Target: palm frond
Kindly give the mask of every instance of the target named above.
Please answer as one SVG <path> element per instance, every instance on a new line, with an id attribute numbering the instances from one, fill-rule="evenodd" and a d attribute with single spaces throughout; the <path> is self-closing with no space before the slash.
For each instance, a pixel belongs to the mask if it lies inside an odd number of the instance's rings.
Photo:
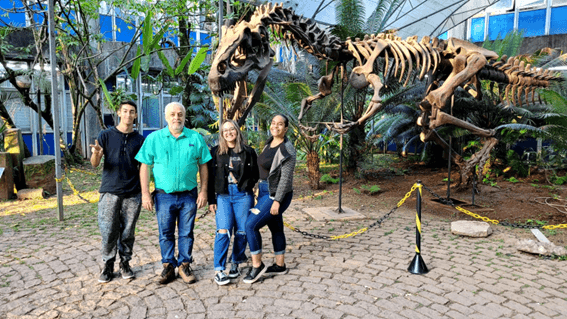
<path id="1" fill-rule="evenodd" d="M 376 5 L 376 7 L 373 12 L 368 19 L 366 25 L 366 32 L 372 34 L 382 32 L 385 24 L 391 15 L 392 13 L 403 0 L 379 0 Z"/>
<path id="2" fill-rule="evenodd" d="M 517 131 L 525 130 L 533 132 L 542 133 L 544 131 L 540 128 L 531 125 L 512 123 L 508 124 L 506 124 L 500 125 L 493 129 L 498 130 L 507 129 Z"/>
<path id="3" fill-rule="evenodd" d="M 341 30 L 341 32 L 346 32 L 345 36 L 353 36 L 358 33 L 362 33 L 364 26 L 365 8 L 363 0 L 337 0 L 335 7 L 335 18 L 338 23 L 337 24 Z"/>

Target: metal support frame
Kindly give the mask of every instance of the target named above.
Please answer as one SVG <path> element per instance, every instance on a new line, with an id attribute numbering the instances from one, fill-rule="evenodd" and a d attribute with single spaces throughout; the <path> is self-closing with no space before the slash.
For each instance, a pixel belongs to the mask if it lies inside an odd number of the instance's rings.
<path id="1" fill-rule="evenodd" d="M 337 211 L 339 214 L 344 212 L 342 208 L 342 199 L 343 167 L 343 132 L 340 135 L 340 156 L 339 179 L 339 192 L 338 207 Z M 344 119 L 343 115 L 344 109 L 344 84 L 343 80 L 344 72 L 344 65 L 341 65 L 341 76 L 340 80 L 341 82 L 341 92 L 340 96 L 341 102 L 341 124 L 343 124 Z"/>
<path id="2" fill-rule="evenodd" d="M 218 22 L 218 33 L 219 43 L 220 43 L 222 36 L 222 30 L 224 14 L 223 13 L 224 0 L 219 0 L 218 5 L 219 3 L 219 10 L 218 15 L 219 13 Z M 223 102 L 223 97 L 219 97 L 219 131 L 220 133 L 223 122 L 224 107 Z"/>
<path id="3" fill-rule="evenodd" d="M 62 184 L 61 180 L 62 174 L 61 159 L 60 136 L 59 98 L 58 91 L 57 68 L 55 33 L 54 10 L 54 0 L 49 0 L 48 13 L 49 37 L 49 48 L 51 72 L 51 89 L 52 93 L 51 96 L 54 119 L 54 128 L 53 128 L 56 163 L 55 164 L 57 203 L 59 221 L 63 221 L 64 217 L 62 190 Z"/>

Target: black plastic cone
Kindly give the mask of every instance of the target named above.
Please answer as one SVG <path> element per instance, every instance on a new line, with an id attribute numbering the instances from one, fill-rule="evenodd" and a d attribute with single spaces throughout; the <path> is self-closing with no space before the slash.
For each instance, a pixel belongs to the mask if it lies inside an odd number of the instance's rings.
<path id="1" fill-rule="evenodd" d="M 413 274 L 425 274 L 429 271 L 423 259 L 419 253 L 416 253 L 416 254 L 413 259 L 408 268 L 408 271 Z"/>

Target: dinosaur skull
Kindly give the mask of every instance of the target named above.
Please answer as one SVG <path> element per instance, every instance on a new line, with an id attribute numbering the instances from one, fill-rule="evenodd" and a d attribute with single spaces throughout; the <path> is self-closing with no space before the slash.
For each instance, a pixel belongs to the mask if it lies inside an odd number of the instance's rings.
<path id="1" fill-rule="evenodd" d="M 216 54 L 211 66 L 211 70 L 208 77 L 209 86 L 214 95 L 221 96 L 234 90 L 237 82 L 243 80 L 245 81 L 248 73 L 251 69 L 262 70 L 269 65 L 271 60 L 275 54 L 269 45 L 269 36 L 268 29 L 259 21 L 262 17 L 255 14 L 250 22 L 239 23 L 237 26 L 223 27 L 223 35 Z"/>

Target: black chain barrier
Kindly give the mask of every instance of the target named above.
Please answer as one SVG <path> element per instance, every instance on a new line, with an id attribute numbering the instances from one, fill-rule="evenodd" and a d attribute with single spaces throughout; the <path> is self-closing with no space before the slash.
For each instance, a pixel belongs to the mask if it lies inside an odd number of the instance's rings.
<path id="1" fill-rule="evenodd" d="M 514 223 L 497 221 L 497 224 L 504 226 L 507 226 L 515 228 L 528 229 L 544 229 L 544 225 L 529 225 Z M 441 197 L 430 189 L 424 185 L 423 186 L 424 190 L 425 189 L 435 197 L 442 203 L 446 205 L 449 205 L 458 210 L 459 210 L 455 204 L 449 198 L 449 200 Z M 487 221 L 492 221 L 490 220 L 484 220 Z M 476 215 L 480 217 L 482 216 Z"/>

